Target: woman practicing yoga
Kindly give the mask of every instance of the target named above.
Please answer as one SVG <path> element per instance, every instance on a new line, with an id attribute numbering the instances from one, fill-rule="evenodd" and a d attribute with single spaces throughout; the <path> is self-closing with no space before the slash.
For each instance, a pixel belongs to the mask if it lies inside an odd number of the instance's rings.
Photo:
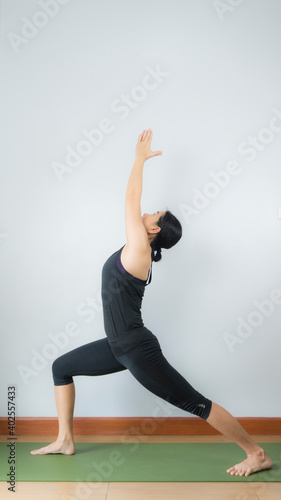
<path id="1" fill-rule="evenodd" d="M 205 397 L 191 386 L 168 362 L 164 356 L 156 336 L 144 326 L 141 314 L 141 306 L 145 288 L 151 281 L 152 273 L 152 262 L 158 262 L 161 258 L 161 248 L 169 249 L 179 241 L 182 235 L 181 223 L 168 210 L 141 216 L 142 175 L 145 161 L 155 156 L 162 155 L 161 151 L 151 152 L 152 131 L 148 129 L 138 136 L 135 160 L 128 182 L 125 203 L 125 215 L 127 243 L 107 259 L 102 270 L 102 290 L 101 290 L 106 337 L 77 348 L 57 358 L 52 365 L 56 402 L 59 424 L 59 433 L 56 441 L 45 447 L 30 452 L 34 455 L 39 454 L 60 453 L 70 455 L 75 453 L 73 430 L 73 418 L 75 395 L 73 376 L 82 375 L 100 375 L 113 373 L 128 369 L 141 384 L 154 394 L 174 405 L 203 419 L 220 432 L 236 443 L 245 450 L 247 457 L 244 461 L 228 469 L 227 473 L 248 476 L 252 473 L 272 466 L 272 460 L 227 410 Z"/>

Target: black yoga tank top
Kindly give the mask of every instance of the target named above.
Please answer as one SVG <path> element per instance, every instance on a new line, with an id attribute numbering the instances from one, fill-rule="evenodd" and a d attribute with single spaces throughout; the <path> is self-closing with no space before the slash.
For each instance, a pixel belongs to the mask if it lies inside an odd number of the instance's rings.
<path id="1" fill-rule="evenodd" d="M 144 326 L 141 313 L 141 306 L 145 288 L 151 281 L 152 271 L 152 263 L 149 271 L 149 275 L 147 281 L 135 277 L 126 271 L 122 265 L 120 256 L 125 245 L 109 257 L 103 266 L 102 271 L 102 279 L 101 294 L 102 298 L 105 332 L 109 341 L 115 341 L 121 336 L 130 331 L 135 330 Z"/>

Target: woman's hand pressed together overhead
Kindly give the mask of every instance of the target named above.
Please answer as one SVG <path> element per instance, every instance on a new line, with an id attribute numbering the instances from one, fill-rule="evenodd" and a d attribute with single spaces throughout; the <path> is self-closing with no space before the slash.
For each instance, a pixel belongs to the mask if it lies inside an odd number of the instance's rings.
<path id="1" fill-rule="evenodd" d="M 147 129 L 149 130 L 144 130 L 142 134 L 139 135 L 138 141 L 136 147 L 136 159 L 144 160 L 143 161 L 144 163 L 146 160 L 155 156 L 162 155 L 162 151 L 157 150 L 159 151 L 152 152 L 151 149 L 152 132 L 151 129 Z"/>

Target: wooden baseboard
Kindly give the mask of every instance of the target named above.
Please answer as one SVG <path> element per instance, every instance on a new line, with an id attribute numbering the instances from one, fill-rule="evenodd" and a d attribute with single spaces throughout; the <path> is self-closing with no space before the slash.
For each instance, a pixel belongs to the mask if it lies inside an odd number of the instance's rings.
<path id="1" fill-rule="evenodd" d="M 190 417 L 186 418 L 178 417 L 159 418 L 147 417 L 94 417 L 74 417 L 74 435 L 119 435 L 123 434 L 130 435 L 177 435 L 181 436 L 192 435 L 220 435 L 220 433 L 204 420 L 198 417 Z M 42 436 L 57 435 L 58 431 L 58 419 L 54 417 L 16 417 L 15 436 L 27 435 Z M 251 435 L 281 435 L 281 418 L 262 418 L 242 417 L 237 419 L 244 429 Z M 4 417 L 0 417 L 0 435 L 8 435 L 8 419 Z"/>

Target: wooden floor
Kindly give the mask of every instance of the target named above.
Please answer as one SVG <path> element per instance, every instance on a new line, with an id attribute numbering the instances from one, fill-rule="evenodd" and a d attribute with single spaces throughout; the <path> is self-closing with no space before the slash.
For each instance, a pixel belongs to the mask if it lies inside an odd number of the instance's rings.
<path id="1" fill-rule="evenodd" d="M 241 483 L 220 483 L 216 482 L 190 483 L 134 483 L 97 483 L 57 482 L 53 483 L 49 482 L 16 482 L 16 498 L 22 500 L 46 500 L 50 499 L 55 500 L 162 500 L 269 500 L 281 500 L 281 483 L 259 483 L 255 482 Z M 232 442 L 223 436 L 145 436 L 145 442 Z M 122 436 L 76 436 L 76 442 L 122 442 Z M 18 442 L 54 442 L 55 437 L 45 436 L 24 436 L 16 438 Z M 253 436 L 256 442 L 281 442 L 281 436 Z M 12 493 L 7 490 L 7 483 L 0 482 L 0 496 L 1 500 L 11 499 Z M 0 441 L 6 441 L 6 436 L 0 436 Z M 140 442 L 136 436 L 132 440 Z"/>

